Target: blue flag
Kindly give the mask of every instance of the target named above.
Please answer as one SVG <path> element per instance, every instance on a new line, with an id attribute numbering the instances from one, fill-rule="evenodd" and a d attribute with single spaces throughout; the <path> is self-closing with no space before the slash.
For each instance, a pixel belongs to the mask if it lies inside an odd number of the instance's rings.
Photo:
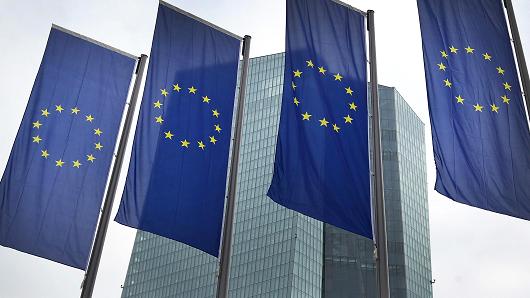
<path id="1" fill-rule="evenodd" d="M 495 212 L 530 220 L 530 136 L 522 101 L 522 96 L 501 0 L 418 0 L 418 5 L 423 42 L 424 59 L 437 177 L 435 188 L 438 192 L 458 202 Z"/>
<path id="2" fill-rule="evenodd" d="M 114 51 L 54 27 L 51 31 L 43 58 L 29 100 L 27 107 L 0 184 L 0 245 L 12 248 L 80 269 L 86 268 L 94 235 L 121 119 L 135 65 L 136 59 Z"/>
<path id="3" fill-rule="evenodd" d="M 372 238 L 371 220 L 367 104 L 367 86 L 365 28 L 365 19 L 362 14 L 330 0 L 287 0 L 286 57 L 282 106 L 273 177 L 268 196 L 281 205 L 317 219 L 366 237 Z"/>
<path id="4" fill-rule="evenodd" d="M 231 127 L 239 58 L 240 40 L 161 3 L 159 6 L 146 84 L 124 193 L 116 219 L 119 223 L 182 242 L 218 257 L 224 206 L 228 159 L 231 137 Z"/>

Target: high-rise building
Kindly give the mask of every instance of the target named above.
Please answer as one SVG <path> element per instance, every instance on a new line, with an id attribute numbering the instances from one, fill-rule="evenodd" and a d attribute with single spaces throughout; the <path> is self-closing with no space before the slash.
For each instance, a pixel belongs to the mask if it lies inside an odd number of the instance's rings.
<path id="1" fill-rule="evenodd" d="M 275 146 L 280 112 L 284 61 L 284 54 L 275 54 L 251 59 L 249 72 L 239 170 L 230 279 L 229 296 L 234 298 L 261 297 L 376 297 L 377 293 L 372 240 L 361 237 L 284 208 L 265 196 L 272 176 Z M 391 290 L 392 297 L 432 297 L 425 155 L 424 125 L 394 88 L 380 86 L 380 97 L 384 174 Z M 144 232 L 138 231 L 136 238 L 122 294 L 123 298 L 144 297 L 215 297 L 218 259 L 180 243 Z"/>
<path id="2" fill-rule="evenodd" d="M 388 244 L 391 297 L 416 298 L 432 297 L 430 250 L 427 192 L 424 125 L 395 88 L 379 86 L 382 146 L 385 207 Z M 370 240 L 324 223 L 324 250 L 323 297 L 378 297 L 373 244 Z"/>

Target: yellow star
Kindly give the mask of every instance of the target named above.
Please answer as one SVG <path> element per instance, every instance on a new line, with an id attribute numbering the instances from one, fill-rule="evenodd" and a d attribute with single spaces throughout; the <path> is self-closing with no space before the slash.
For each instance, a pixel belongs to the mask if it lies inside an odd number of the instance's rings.
<path id="1" fill-rule="evenodd" d="M 313 62 L 311 61 L 313 60 L 307 60 L 306 63 L 307 63 L 307 67 L 309 67 L 313 68 L 314 66 Z"/>
<path id="2" fill-rule="evenodd" d="M 447 87 L 451 88 L 452 84 L 449 80 L 450 79 L 445 79 L 444 82 L 446 87 Z"/>
<path id="3" fill-rule="evenodd" d="M 159 108 L 160 109 L 163 104 L 158 100 L 157 101 L 153 103 L 153 104 L 155 108 Z"/>
<path id="4" fill-rule="evenodd" d="M 168 139 L 172 139 L 173 135 L 174 136 L 171 132 L 172 131 L 163 132 L 165 133 L 165 138 Z"/>
<path id="5" fill-rule="evenodd" d="M 309 121 L 311 116 L 313 115 L 311 115 L 306 112 L 303 114 L 301 114 L 303 118 L 302 120 L 307 120 Z"/>
<path id="6" fill-rule="evenodd" d="M 450 49 L 451 53 L 455 53 L 456 54 L 458 50 L 458 49 L 453 46 L 451 46 Z"/>
<path id="7" fill-rule="evenodd" d="M 92 164 L 96 158 L 91 154 L 90 154 L 88 155 L 87 156 L 87 160 L 91 162 Z"/>
<path id="8" fill-rule="evenodd" d="M 353 96 L 353 91 L 350 87 L 346 87 L 348 88 L 345 88 L 347 94 L 350 94 L 348 95 Z"/>
<path id="9" fill-rule="evenodd" d="M 460 96 L 462 95 L 459 95 L 456 97 L 457 103 L 464 104 L 464 100 L 466 100 Z"/>
<path id="10" fill-rule="evenodd" d="M 49 113 L 47 109 L 43 109 L 45 110 L 41 110 L 41 115 L 47 117 L 48 117 L 50 113 Z"/>
<path id="11" fill-rule="evenodd" d="M 318 121 L 320 121 L 320 126 L 324 126 L 327 127 L 327 124 L 330 122 L 328 121 L 324 118 Z"/>
<path id="12" fill-rule="evenodd" d="M 333 124 L 333 130 L 338 133 L 340 129 L 340 127 L 335 124 Z"/>
<path id="13" fill-rule="evenodd" d="M 58 159 L 60 160 L 56 160 L 56 167 L 62 167 L 64 163 L 62 160 L 63 159 Z"/>
<path id="14" fill-rule="evenodd" d="M 186 140 L 181 141 L 181 147 L 185 147 L 188 148 L 188 145 L 191 143 L 189 142 L 185 139 Z"/>
<path id="15" fill-rule="evenodd" d="M 39 135 L 32 137 L 33 138 L 33 142 L 36 143 L 40 143 L 41 140 L 42 142 L 42 137 L 41 139 Z"/>
<path id="16" fill-rule="evenodd" d="M 503 103 L 509 104 L 510 99 L 505 95 L 501 96 L 502 100 L 503 98 Z"/>
<path id="17" fill-rule="evenodd" d="M 162 124 L 164 120 L 161 115 L 157 117 L 155 117 L 155 122 L 161 124 Z"/>
<path id="18" fill-rule="evenodd" d="M 182 89 L 179 85 L 180 84 L 174 84 L 173 86 L 173 90 L 179 92 L 180 92 L 181 88 Z"/>
<path id="19" fill-rule="evenodd" d="M 37 120 L 38 121 L 31 123 L 33 124 L 33 128 L 35 128 L 39 129 L 42 124 Z"/>
<path id="20" fill-rule="evenodd" d="M 79 161 L 80 160 L 75 160 L 77 161 L 73 161 L 73 167 L 80 168 L 81 164 L 82 165 Z"/>
<path id="21" fill-rule="evenodd" d="M 168 93 L 166 89 L 160 89 L 161 93 L 161 95 L 164 95 L 162 96 L 167 97 Z"/>
<path id="22" fill-rule="evenodd" d="M 503 70 L 500 66 L 496 68 L 499 74 L 504 75 L 505 71 L 504 68 Z"/>
<path id="23" fill-rule="evenodd" d="M 440 53 L 441 53 L 443 58 L 447 58 L 448 56 L 446 52 L 447 51 L 440 51 Z"/>
<path id="24" fill-rule="evenodd" d="M 335 75 L 334 76 L 335 80 L 338 81 L 336 80 L 341 81 L 343 77 L 344 76 L 342 76 L 338 73 Z"/>
<path id="25" fill-rule="evenodd" d="M 490 61 L 491 61 L 492 56 L 487 53 L 486 53 L 484 54 L 483 55 L 484 59 Z"/>
<path id="26" fill-rule="evenodd" d="M 197 89 L 193 86 L 192 85 L 189 89 L 188 87 L 189 93 L 197 94 L 196 93 Z"/>
<path id="27" fill-rule="evenodd" d="M 300 102 L 299 101 L 295 96 L 293 101 L 296 106 L 298 106 Z"/>
<path id="28" fill-rule="evenodd" d="M 86 115 L 88 116 L 84 116 L 86 117 L 86 121 L 91 122 L 95 119 L 94 118 L 92 115 Z"/>
<path id="29" fill-rule="evenodd" d="M 56 105 L 56 109 L 54 109 L 60 113 L 65 109 L 60 105 Z"/>
<path id="30" fill-rule="evenodd" d="M 437 64 L 439 68 L 439 70 L 445 71 L 446 70 L 446 66 L 442 63 L 438 63 L 440 64 Z"/>
<path id="31" fill-rule="evenodd" d="M 465 48 L 466 52 L 466 53 L 471 54 L 473 54 L 475 49 L 470 47 L 471 46 L 469 46 Z"/>
<path id="32" fill-rule="evenodd" d="M 221 130 L 222 130 L 219 124 L 215 124 L 217 125 L 214 125 L 215 129 L 219 134 Z"/>
<path id="33" fill-rule="evenodd" d="M 511 85 L 510 85 L 506 82 L 504 83 L 503 83 L 505 90 L 507 90 L 511 91 Z"/>
<path id="34" fill-rule="evenodd" d="M 198 141 L 197 144 L 198 142 L 198 147 L 202 149 L 203 151 L 205 147 L 206 147 L 202 141 Z"/>
<path id="35" fill-rule="evenodd" d="M 46 151 L 48 150 L 41 150 L 41 157 L 44 157 L 46 160 L 50 154 Z"/>
<path id="36" fill-rule="evenodd" d="M 212 110 L 213 116 L 216 116 L 214 117 L 219 118 L 220 113 L 216 110 Z"/>
<path id="37" fill-rule="evenodd" d="M 294 77 L 301 77 L 302 72 L 297 69 L 298 70 L 293 71 L 294 75 Z"/>
<path id="38" fill-rule="evenodd" d="M 477 103 L 478 104 L 472 106 L 475 108 L 475 111 L 482 112 L 483 106 L 482 106 Z"/>
<path id="39" fill-rule="evenodd" d="M 95 144 L 95 149 L 100 150 L 100 152 L 103 147 L 100 142 L 96 143 Z"/>
<path id="40" fill-rule="evenodd" d="M 325 75 L 325 73 L 327 70 L 323 67 L 322 66 L 317 69 L 319 69 L 319 73 L 323 73 L 321 74 Z"/>
<path id="41" fill-rule="evenodd" d="M 297 87 L 295 83 L 293 82 L 291 82 L 292 89 L 295 90 Z"/>
<path id="42" fill-rule="evenodd" d="M 95 128 L 97 129 L 94 129 L 94 134 L 100 136 L 101 136 L 102 132 L 99 128 Z"/>
<path id="43" fill-rule="evenodd" d="M 498 113 L 499 107 L 494 104 L 491 104 L 490 106 L 492 111 Z"/>
<path id="44" fill-rule="evenodd" d="M 353 102 L 351 103 L 349 103 L 349 109 L 352 110 L 357 111 L 357 107 L 355 103 Z"/>
<path id="45" fill-rule="evenodd" d="M 211 143 L 216 144 L 217 141 L 214 136 L 209 136 L 210 140 Z"/>
<path id="46" fill-rule="evenodd" d="M 348 116 L 342 117 L 345 119 L 345 123 L 350 123 L 351 125 L 353 118 L 350 117 L 350 115 L 346 115 Z"/>
<path id="47" fill-rule="evenodd" d="M 76 114 L 77 116 L 78 112 L 81 112 L 79 111 L 81 110 L 76 107 L 75 107 L 71 109 L 71 113 L 74 114 Z"/>
<path id="48" fill-rule="evenodd" d="M 203 98 L 202 96 L 203 102 L 210 104 L 209 103 L 211 99 L 207 96 L 203 96 Z"/>

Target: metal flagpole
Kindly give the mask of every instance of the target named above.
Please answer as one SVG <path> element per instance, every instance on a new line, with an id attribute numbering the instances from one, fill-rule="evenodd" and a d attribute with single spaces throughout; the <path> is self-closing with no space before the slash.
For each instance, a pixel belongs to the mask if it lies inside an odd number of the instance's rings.
<path id="1" fill-rule="evenodd" d="M 390 297 L 388 259 L 386 226 L 384 196 L 382 159 L 381 148 L 380 119 L 377 75 L 376 56 L 375 33 L 374 18 L 374 10 L 368 10 L 367 17 L 369 36 L 369 52 L 370 74 L 371 92 L 372 122 L 372 137 L 373 159 L 372 177 L 373 181 L 372 204 L 374 209 L 375 217 L 374 223 L 375 225 L 375 239 L 376 253 L 375 257 L 376 261 L 377 278 L 379 289 L 379 297 L 384 298 Z"/>
<path id="2" fill-rule="evenodd" d="M 530 79 L 525 59 L 520 37 L 511 0 L 505 0 L 504 2 L 507 12 L 509 23 L 511 33 L 515 49 L 516 57 L 522 83 L 523 93 L 524 97 L 526 101 L 526 105 L 528 116 L 530 118 Z"/>
<path id="3" fill-rule="evenodd" d="M 96 236 L 82 288 L 81 298 L 90 298 L 92 295 L 100 261 L 111 212 L 124 156 L 129 134 L 131 128 L 134 112 L 145 67 L 147 60 L 147 56 L 142 54 L 139 58 L 138 66 L 136 72 L 136 76 L 132 91 L 131 98 L 127 111 L 125 120 L 118 148 L 117 153 L 105 198 L 104 204 L 97 231 Z"/>
<path id="4" fill-rule="evenodd" d="M 243 117 L 243 113 L 246 85 L 249 61 L 249 55 L 251 36 L 245 35 L 243 42 L 243 63 L 241 68 L 237 109 L 235 123 L 235 128 L 231 159 L 228 193 L 223 228 L 221 250 L 218 280 L 216 298 L 228 298 L 228 293 L 229 269 L 230 265 L 231 250 L 233 227 L 237 178 L 239 155 L 241 139 Z"/>

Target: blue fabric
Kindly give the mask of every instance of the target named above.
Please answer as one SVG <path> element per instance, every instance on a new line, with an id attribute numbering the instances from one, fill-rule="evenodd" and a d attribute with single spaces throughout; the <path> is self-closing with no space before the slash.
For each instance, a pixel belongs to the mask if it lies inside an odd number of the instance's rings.
<path id="1" fill-rule="evenodd" d="M 119 223 L 182 242 L 218 257 L 223 214 L 232 118 L 236 84 L 240 44 L 239 40 L 160 4 L 153 39 L 150 62 L 125 190 L 116 219 Z"/>
<path id="2" fill-rule="evenodd" d="M 314 218 L 366 237 L 372 238 L 370 198 L 367 103 L 367 85 L 365 31 L 365 17 L 359 13 L 329 0 L 287 0 L 286 57 L 281 117 L 275 159 L 274 172 L 268 196 L 281 205 Z"/>
<path id="3" fill-rule="evenodd" d="M 12 248 L 80 269 L 86 268 L 96 226 L 124 106 L 136 60 L 56 29 L 52 29 L 27 107 L 0 184 L 0 245 Z"/>
<path id="4" fill-rule="evenodd" d="M 530 220 L 530 137 L 522 101 L 522 97 L 501 0 L 418 0 L 418 5 L 422 35 L 426 78 L 437 176 L 435 189 L 440 193 L 458 202 L 499 213 Z"/>

